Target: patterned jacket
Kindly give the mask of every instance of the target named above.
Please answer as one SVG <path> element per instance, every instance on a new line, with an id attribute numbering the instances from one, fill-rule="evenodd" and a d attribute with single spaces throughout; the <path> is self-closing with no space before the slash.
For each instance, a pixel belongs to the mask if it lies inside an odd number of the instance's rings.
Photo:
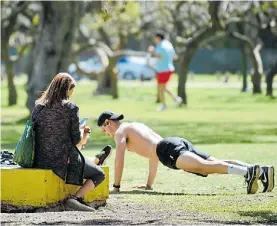
<path id="1" fill-rule="evenodd" d="M 78 144 L 81 139 L 81 135 L 79 127 L 79 109 L 77 105 L 70 101 L 64 104 L 56 103 L 51 107 L 41 105 L 36 105 L 33 110 L 31 117 L 31 119 L 34 123 L 35 137 L 35 149 L 34 168 L 51 169 L 58 176 L 69 184 L 79 185 L 83 185 L 83 178 L 85 162 L 83 156 L 75 145 Z"/>

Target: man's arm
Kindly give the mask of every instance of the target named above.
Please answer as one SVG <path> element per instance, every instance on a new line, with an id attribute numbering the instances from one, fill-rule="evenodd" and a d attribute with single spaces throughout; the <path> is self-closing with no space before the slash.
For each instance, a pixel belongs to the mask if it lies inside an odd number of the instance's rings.
<path id="1" fill-rule="evenodd" d="M 126 146 L 126 139 L 125 135 L 121 132 L 115 134 L 116 149 L 115 166 L 115 167 L 114 186 L 120 186 L 124 165 L 124 157 Z M 114 188 L 114 191 L 119 191 L 119 188 Z"/>
<path id="2" fill-rule="evenodd" d="M 158 58 L 158 59 L 162 59 L 162 54 L 160 48 L 157 48 L 155 53 L 155 48 L 153 46 L 149 46 L 148 49 L 149 54 L 150 52 L 151 57 Z"/>
<path id="3" fill-rule="evenodd" d="M 151 54 L 151 56 L 155 58 L 162 59 L 162 55 L 154 53 L 153 51 Z"/>
<path id="4" fill-rule="evenodd" d="M 178 55 L 174 54 L 173 59 L 174 61 L 175 59 L 175 61 L 179 59 Z"/>
<path id="5" fill-rule="evenodd" d="M 152 190 L 152 186 L 154 182 L 156 175 L 159 161 L 158 158 L 153 157 L 149 159 L 149 173 L 147 183 L 146 185 L 138 186 L 134 187 L 140 189 Z"/>
<path id="6" fill-rule="evenodd" d="M 157 171 L 159 161 L 158 158 L 153 157 L 149 159 L 149 172 L 146 188 L 151 189 L 155 179 Z"/>

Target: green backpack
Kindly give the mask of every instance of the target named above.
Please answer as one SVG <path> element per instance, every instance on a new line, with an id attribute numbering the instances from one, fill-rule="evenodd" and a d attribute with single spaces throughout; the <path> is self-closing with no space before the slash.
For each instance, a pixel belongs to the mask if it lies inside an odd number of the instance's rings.
<path id="1" fill-rule="evenodd" d="M 17 144 L 14 155 L 13 160 L 15 162 L 22 167 L 26 168 L 30 168 L 33 167 L 34 155 L 34 144 L 35 136 L 34 127 L 33 129 L 34 124 L 32 121 L 28 120 L 27 120 L 25 128 L 23 134 L 21 138 Z"/>

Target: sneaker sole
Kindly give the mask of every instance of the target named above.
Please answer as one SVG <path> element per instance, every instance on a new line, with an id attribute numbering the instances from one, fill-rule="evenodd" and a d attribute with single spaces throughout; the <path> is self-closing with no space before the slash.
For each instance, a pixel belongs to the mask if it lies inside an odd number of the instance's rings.
<path id="1" fill-rule="evenodd" d="M 254 179 L 252 183 L 253 184 L 250 184 L 251 189 L 247 189 L 247 193 L 250 194 L 255 194 L 258 190 L 258 180 L 260 173 L 260 168 L 258 167 L 257 166 L 255 178 Z"/>
<path id="2" fill-rule="evenodd" d="M 66 210 L 71 211 L 69 210 L 74 211 L 86 211 L 91 212 L 95 211 L 95 209 L 91 207 L 83 205 L 83 204 L 75 202 L 67 201 L 66 204 Z"/>
<path id="3" fill-rule="evenodd" d="M 269 185 L 266 191 L 264 192 L 271 192 L 273 190 L 274 186 L 274 168 L 272 167 L 269 168 L 269 174 L 268 172 L 269 176 L 269 182 L 268 180 L 269 184 Z"/>
<path id="4" fill-rule="evenodd" d="M 111 150 L 109 154 L 106 158 L 102 164 L 102 165 L 106 165 L 107 158 L 108 160 L 112 154 L 112 147 Z"/>

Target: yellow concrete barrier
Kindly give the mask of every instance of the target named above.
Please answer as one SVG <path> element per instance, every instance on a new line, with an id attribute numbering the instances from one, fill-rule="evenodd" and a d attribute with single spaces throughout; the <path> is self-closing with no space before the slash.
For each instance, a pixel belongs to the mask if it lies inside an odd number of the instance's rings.
<path id="1" fill-rule="evenodd" d="M 54 204 L 64 199 L 70 195 L 70 194 L 74 194 L 79 187 L 72 185 L 68 185 L 50 170 L 34 169 L 12 168 L 1 168 L 1 200 L 2 204 L 17 206 L 23 206 L 44 207 L 49 205 Z M 105 173 L 105 179 L 97 188 L 90 192 L 85 196 L 85 201 L 90 202 L 101 200 L 106 200 L 109 195 L 109 168 L 105 166 L 102 167 Z"/>

